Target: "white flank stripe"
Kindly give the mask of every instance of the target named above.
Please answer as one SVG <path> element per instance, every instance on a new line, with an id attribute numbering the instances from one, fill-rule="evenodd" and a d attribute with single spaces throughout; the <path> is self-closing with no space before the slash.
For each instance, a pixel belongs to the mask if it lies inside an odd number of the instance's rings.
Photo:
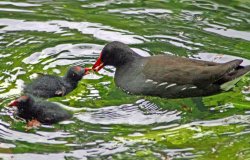
<path id="1" fill-rule="evenodd" d="M 162 85 L 167 85 L 169 83 L 167 82 L 163 82 L 165 83 L 161 83 L 156 87 L 164 86 Z"/>
<path id="2" fill-rule="evenodd" d="M 185 87 L 181 89 L 182 91 L 188 89 Z"/>
<path id="3" fill-rule="evenodd" d="M 171 84 L 167 86 L 166 86 L 165 90 L 166 89 L 170 87 L 176 86 L 176 83 L 172 83 L 174 84 Z"/>
<path id="4" fill-rule="evenodd" d="M 188 87 L 191 89 L 196 89 L 198 87 L 194 86 L 192 87 Z"/>
<path id="5" fill-rule="evenodd" d="M 148 79 L 144 82 L 146 83 L 153 82 L 153 80 L 149 79 Z"/>

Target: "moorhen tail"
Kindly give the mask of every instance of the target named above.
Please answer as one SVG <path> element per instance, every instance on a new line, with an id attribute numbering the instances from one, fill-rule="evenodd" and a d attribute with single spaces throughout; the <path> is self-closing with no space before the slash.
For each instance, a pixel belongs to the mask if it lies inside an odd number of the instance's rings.
<path id="1" fill-rule="evenodd" d="M 70 67 L 68 71 L 64 77 L 61 77 L 53 75 L 42 75 L 29 84 L 24 88 L 24 93 L 34 95 L 38 97 L 49 98 L 54 97 L 63 96 L 74 90 L 77 86 L 78 83 L 82 78 L 85 74 L 87 74 L 89 69 L 85 68 L 85 69 L 79 66 L 72 66 L 74 67 Z"/>
<path id="2" fill-rule="evenodd" d="M 18 110 L 18 116 L 24 119 L 28 122 L 35 120 L 38 121 L 43 124 L 53 124 L 61 121 L 66 120 L 72 117 L 72 114 L 68 112 L 61 107 L 57 104 L 51 102 L 45 101 L 39 98 L 36 98 L 30 95 L 26 95 L 22 96 L 17 99 L 9 104 L 9 106 L 16 106 Z"/>
<path id="3" fill-rule="evenodd" d="M 241 77 L 250 71 L 250 66 L 240 66 L 242 60 L 238 59 L 225 63 L 217 63 L 174 56 L 168 55 L 160 55 L 148 57 L 142 57 L 136 53 L 125 44 L 116 41 L 110 43 L 105 46 L 96 62 L 91 69 L 98 71 L 106 65 L 110 65 L 116 67 L 115 77 L 114 78 L 116 85 L 126 92 L 137 95 L 145 95 L 169 98 L 178 98 L 195 97 L 212 95 L 231 88 Z M 225 87 L 225 85 L 233 81 L 230 87 Z"/>

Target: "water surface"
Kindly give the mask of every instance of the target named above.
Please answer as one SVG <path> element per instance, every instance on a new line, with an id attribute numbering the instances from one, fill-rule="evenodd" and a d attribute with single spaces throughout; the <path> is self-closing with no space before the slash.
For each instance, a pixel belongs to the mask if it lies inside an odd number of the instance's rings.
<path id="1" fill-rule="evenodd" d="M 208 97 L 179 99 L 163 99 L 152 97 L 134 96 L 128 95 L 115 87 L 113 79 L 115 69 L 107 66 L 96 75 L 91 74 L 84 77 L 77 89 L 65 97 L 48 99 L 50 101 L 59 103 L 75 113 L 73 118 L 56 125 L 42 127 L 27 131 L 25 127 L 25 122 L 12 115 L 13 111 L 6 107 L 9 102 L 21 95 L 23 86 L 34 79 L 37 73 L 64 75 L 68 67 L 74 65 L 91 66 L 99 55 L 104 45 L 112 41 L 119 41 L 129 44 L 131 48 L 141 55 L 146 56 L 161 54 L 168 54 L 218 62 L 225 62 L 237 58 L 244 59 L 243 65 L 250 65 L 250 3 L 246 0 L 235 0 L 230 2 L 201 0 L 162 1 L 116 0 L 101 0 L 55 1 L 45 0 L 41 1 L 27 0 L 19 1 L 0 1 L 0 104 L 1 108 L 0 125 L 0 159 L 23 159 L 27 160 L 40 159 L 180 159 L 250 159 L 250 109 L 250 99 L 248 87 L 250 83 L 249 75 L 243 78 L 232 91 Z"/>

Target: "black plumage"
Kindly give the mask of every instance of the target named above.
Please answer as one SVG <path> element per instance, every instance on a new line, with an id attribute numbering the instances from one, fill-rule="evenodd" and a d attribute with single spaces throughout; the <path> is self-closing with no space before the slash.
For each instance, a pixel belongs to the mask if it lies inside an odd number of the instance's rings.
<path id="1" fill-rule="evenodd" d="M 17 115 L 22 118 L 26 120 L 27 122 L 32 120 L 36 120 L 43 124 L 53 124 L 61 121 L 66 120 L 72 117 L 72 114 L 67 111 L 61 107 L 57 104 L 51 102 L 45 101 L 42 99 L 34 97 L 30 95 L 23 95 L 16 100 L 9 104 L 9 106 L 16 106 L 18 110 Z"/>
<path id="2" fill-rule="evenodd" d="M 61 77 L 53 75 L 42 75 L 40 76 L 36 79 L 26 86 L 25 85 L 24 92 L 26 94 L 31 94 L 38 97 L 49 98 L 54 97 L 63 96 L 74 90 L 77 86 L 78 82 L 81 80 L 85 73 L 85 69 L 79 66 L 73 66 L 72 68 L 71 66 L 67 73 L 64 77 Z"/>

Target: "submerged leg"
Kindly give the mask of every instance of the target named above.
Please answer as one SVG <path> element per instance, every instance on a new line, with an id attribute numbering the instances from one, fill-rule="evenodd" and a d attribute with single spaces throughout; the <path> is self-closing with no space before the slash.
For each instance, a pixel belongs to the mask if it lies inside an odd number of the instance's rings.
<path id="1" fill-rule="evenodd" d="M 37 128 L 42 125 L 41 124 L 38 120 L 35 119 L 31 119 L 33 120 L 28 121 L 26 127 L 27 130 L 34 128 Z"/>

